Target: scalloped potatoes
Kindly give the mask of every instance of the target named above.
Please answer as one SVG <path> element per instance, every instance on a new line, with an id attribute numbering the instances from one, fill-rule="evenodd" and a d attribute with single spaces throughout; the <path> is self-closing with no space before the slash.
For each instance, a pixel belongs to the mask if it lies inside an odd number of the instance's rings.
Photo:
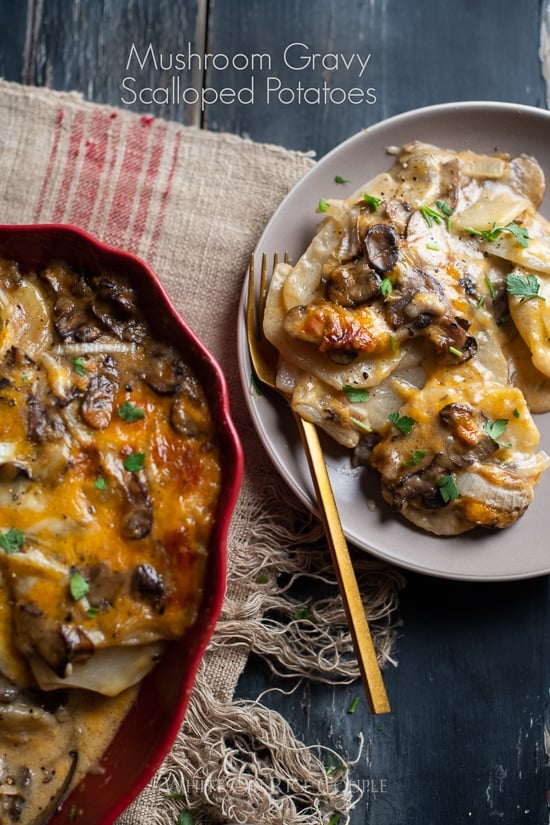
<path id="1" fill-rule="evenodd" d="M 538 450 L 539 434 L 530 412 L 550 410 L 550 226 L 537 211 L 544 196 L 545 178 L 536 160 L 530 157 L 484 156 L 469 151 L 455 152 L 415 141 L 399 150 L 394 165 L 358 190 L 350 199 L 323 201 L 325 217 L 304 255 L 293 265 L 279 264 L 271 281 L 264 322 L 265 334 L 281 353 L 278 384 L 290 397 L 293 409 L 354 452 L 354 461 L 371 465 L 380 473 L 383 495 L 394 509 L 420 528 L 441 535 L 457 534 L 476 527 L 505 527 L 515 522 L 527 509 L 541 474 L 550 464 L 547 454 Z"/>
<path id="2" fill-rule="evenodd" d="M 88 271 L 57 261 L 38 268 L 0 259 L 0 683 L 0 810 L 11 821 L 42 821 L 66 781 L 81 777 L 107 747 L 135 696 L 134 686 L 153 668 L 170 640 L 179 639 L 194 625 L 200 611 L 208 551 L 221 485 L 221 468 L 217 430 L 204 390 L 185 358 L 175 347 L 153 337 L 134 288 L 124 273 L 99 268 Z"/>

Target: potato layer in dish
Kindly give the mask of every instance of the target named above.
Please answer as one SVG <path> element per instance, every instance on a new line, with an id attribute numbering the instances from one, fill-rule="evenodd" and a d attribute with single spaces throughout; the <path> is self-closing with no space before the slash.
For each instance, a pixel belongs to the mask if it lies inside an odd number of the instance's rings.
<path id="1" fill-rule="evenodd" d="M 290 397 L 293 409 L 353 451 L 353 462 L 372 466 L 380 473 L 383 496 L 395 510 L 419 527 L 439 535 L 458 534 L 476 527 L 507 527 L 516 521 L 527 509 L 540 476 L 550 463 L 548 455 L 538 450 L 539 434 L 531 414 L 550 410 L 550 224 L 537 212 L 545 192 L 544 173 L 532 157 L 484 156 L 468 151 L 450 151 L 415 141 L 397 150 L 394 164 L 345 200 L 322 200 L 319 207 L 325 216 L 305 253 L 295 265 L 279 264 L 271 281 L 264 324 L 265 334 L 281 353 L 278 384 Z"/>
<path id="2" fill-rule="evenodd" d="M 220 487 L 220 464 L 214 427 L 204 393 L 195 375 L 175 349 L 153 338 L 130 284 L 120 275 L 105 271 L 91 275 L 57 261 L 39 271 L 26 271 L 13 261 L 0 261 L 0 775 L 0 820 L 16 821 L 47 770 L 60 781 L 74 766 L 74 754 L 85 746 L 97 759 L 129 704 L 122 691 L 138 683 L 157 661 L 167 640 L 179 639 L 196 619 L 201 597 L 207 553 Z M 122 697 L 118 704 L 108 705 L 99 696 Z M 24 808 L 27 818 L 41 802 Z M 95 737 L 100 744 L 96 750 L 88 742 Z"/>

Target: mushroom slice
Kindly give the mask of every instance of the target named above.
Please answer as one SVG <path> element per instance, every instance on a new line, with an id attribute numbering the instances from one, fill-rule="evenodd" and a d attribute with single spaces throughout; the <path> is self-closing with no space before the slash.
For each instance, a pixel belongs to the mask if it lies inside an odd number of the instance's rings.
<path id="1" fill-rule="evenodd" d="M 107 427 L 111 419 L 115 395 L 118 388 L 118 373 L 112 356 L 107 356 L 90 381 L 88 388 L 81 405 L 81 415 L 86 424 L 95 430 L 102 430 Z"/>
<path id="2" fill-rule="evenodd" d="M 369 227 L 364 237 L 363 242 L 367 259 L 371 267 L 379 274 L 385 274 L 393 269 L 397 261 L 399 249 L 397 235 L 394 228 L 390 224 L 380 223 Z"/>
<path id="3" fill-rule="evenodd" d="M 189 376 L 182 390 L 175 396 L 170 409 L 170 423 L 175 432 L 187 438 L 208 437 L 211 433 L 211 425 L 210 418 L 206 414 L 206 406 L 204 394 L 198 382 L 193 376 Z"/>
<path id="4" fill-rule="evenodd" d="M 153 521 L 153 507 L 144 476 L 143 478 L 137 473 L 130 473 L 124 487 L 127 498 L 127 509 L 122 519 L 121 532 L 124 538 L 132 540 L 142 539 L 150 533 Z"/>
<path id="5" fill-rule="evenodd" d="M 364 257 L 357 260 L 336 266 L 331 272 L 326 282 L 325 291 L 328 300 L 341 306 L 348 307 L 354 307 L 377 298 L 380 294 L 380 278 Z"/>
<path id="6" fill-rule="evenodd" d="M 152 354 L 151 365 L 143 377 L 148 386 L 160 395 L 172 395 L 181 390 L 186 380 L 189 370 L 177 356 L 172 351 L 159 349 Z"/>

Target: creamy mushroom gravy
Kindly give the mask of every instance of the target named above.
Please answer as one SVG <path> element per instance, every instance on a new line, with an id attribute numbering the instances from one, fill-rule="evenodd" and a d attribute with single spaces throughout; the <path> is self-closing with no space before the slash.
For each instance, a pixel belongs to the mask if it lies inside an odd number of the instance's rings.
<path id="1" fill-rule="evenodd" d="M 440 535 L 460 533 L 475 527 L 505 527 L 516 521 L 530 504 L 540 475 L 550 464 L 547 454 L 537 449 L 540 436 L 530 413 L 550 410 L 550 224 L 537 212 L 545 191 L 544 174 L 532 157 L 485 156 L 469 151 L 454 152 L 417 141 L 395 150 L 395 163 L 345 200 L 323 200 L 319 206 L 325 217 L 305 253 L 294 265 L 279 263 L 270 285 L 264 324 L 265 334 L 282 354 L 277 383 L 290 396 L 293 409 L 353 451 L 353 462 L 370 466 L 380 472 L 382 493 L 393 509 L 421 528 Z"/>
<path id="2" fill-rule="evenodd" d="M 129 281 L 121 273 L 79 271 L 60 261 L 35 271 L 2 259 L 0 273 L 0 821 L 31 823 L 56 795 L 78 760 L 77 778 L 98 760 L 128 709 L 137 686 L 161 655 L 167 640 L 179 639 L 197 618 L 207 554 L 220 487 L 220 464 L 215 430 L 205 395 L 194 373 L 175 349 L 153 338 Z"/>
<path id="3" fill-rule="evenodd" d="M 10 700 L 1 699 L 0 714 L 0 822 L 24 825 L 44 825 L 55 812 L 61 798 L 88 773 L 102 772 L 99 761 L 129 710 L 137 693 L 138 687 L 129 688 L 115 697 L 106 697 L 94 692 L 75 689 L 66 692 L 42 693 L 20 693 L 15 698 L 12 683 Z M 5 690 L 0 688 L 0 696 L 5 697 Z"/>

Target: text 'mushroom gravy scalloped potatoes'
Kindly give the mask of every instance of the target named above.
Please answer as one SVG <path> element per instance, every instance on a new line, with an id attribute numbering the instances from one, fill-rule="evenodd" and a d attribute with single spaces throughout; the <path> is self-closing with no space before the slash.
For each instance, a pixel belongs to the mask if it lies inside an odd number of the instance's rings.
<path id="1" fill-rule="evenodd" d="M 372 466 L 380 473 L 383 496 L 395 510 L 419 527 L 439 535 L 458 534 L 476 527 L 508 527 L 524 513 L 550 457 L 538 449 L 539 433 L 530 413 L 550 410 L 550 224 L 537 212 L 545 191 L 544 175 L 533 157 L 484 156 L 468 151 L 449 151 L 415 141 L 396 152 L 395 164 L 345 200 L 320 201 L 325 217 L 305 253 L 294 266 L 279 263 L 271 282 L 264 323 L 265 333 L 281 354 L 278 384 L 290 396 L 293 409 L 353 451 L 354 462 Z"/>
<path id="2" fill-rule="evenodd" d="M 97 760 L 113 736 L 133 697 L 133 689 L 157 662 L 168 640 L 179 639 L 195 621 L 201 598 L 207 552 L 220 486 L 220 466 L 216 434 L 203 389 L 177 350 L 153 338 L 129 281 L 121 273 L 78 271 L 59 261 L 33 272 L 5 259 L 0 267 L 0 822 L 30 822 L 48 806 L 78 758 L 78 776 Z"/>

